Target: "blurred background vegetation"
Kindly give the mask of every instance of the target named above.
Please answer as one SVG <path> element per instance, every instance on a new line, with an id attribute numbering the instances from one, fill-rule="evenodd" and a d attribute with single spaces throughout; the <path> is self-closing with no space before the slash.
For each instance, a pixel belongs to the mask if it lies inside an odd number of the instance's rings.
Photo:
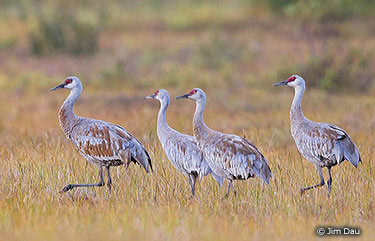
<path id="1" fill-rule="evenodd" d="M 181 240 L 258 240 L 316 240 L 316 225 L 342 227 L 347 225 L 362 228 L 361 240 L 373 240 L 375 231 L 373 194 L 375 187 L 374 175 L 375 97 L 375 1 L 357 0 L 142 0 L 111 1 L 94 0 L 0 0 L 0 180 L 5 184 L 0 186 L 0 240 Z M 219 189 L 211 178 L 204 178 L 197 187 L 198 200 L 190 198 L 187 180 L 166 160 L 156 135 L 157 102 L 142 99 L 160 88 L 168 89 L 172 98 L 185 93 L 195 86 L 204 89 L 209 97 L 204 119 L 210 128 L 245 136 L 257 146 L 269 161 L 273 174 L 272 184 L 266 187 L 257 179 L 235 183 L 238 194 L 223 202 L 225 187 Z M 76 75 L 82 80 L 84 92 L 75 106 L 77 115 L 103 120 L 122 125 L 143 143 L 152 157 L 154 172 L 148 176 L 139 167 L 113 168 L 113 191 L 110 199 L 106 194 L 106 188 L 76 190 L 64 196 L 57 193 L 68 182 L 97 182 L 97 169 L 82 158 L 62 132 L 58 123 L 57 112 L 69 91 L 48 91 L 72 75 Z M 305 78 L 308 90 L 304 96 L 303 109 L 309 119 L 337 124 L 348 131 L 360 150 L 363 163 L 357 170 L 345 162 L 333 170 L 334 183 L 331 196 L 327 200 L 327 188 L 321 188 L 301 197 L 298 188 L 318 181 L 316 170 L 299 155 L 289 131 L 289 111 L 293 89 L 272 87 L 273 83 L 283 80 L 292 74 L 299 74 Z M 188 101 L 172 101 L 167 114 L 168 123 L 177 130 L 191 134 L 194 104 Z"/>
<path id="2" fill-rule="evenodd" d="M 138 89 L 173 88 L 184 89 L 196 86 L 209 89 L 214 83 L 216 90 L 237 90 L 256 87 L 267 86 L 292 74 L 299 74 L 307 80 L 308 86 L 330 91 L 350 91 L 374 93 L 375 2 L 368 0 L 314 0 L 176 0 L 110 1 L 88 0 L 84 1 L 62 0 L 47 1 L 31 0 L 0 0 L 0 87 L 21 89 L 25 87 L 39 89 L 50 87 L 52 82 L 59 82 L 69 75 L 78 75 L 89 88 L 104 88 L 129 91 Z"/>

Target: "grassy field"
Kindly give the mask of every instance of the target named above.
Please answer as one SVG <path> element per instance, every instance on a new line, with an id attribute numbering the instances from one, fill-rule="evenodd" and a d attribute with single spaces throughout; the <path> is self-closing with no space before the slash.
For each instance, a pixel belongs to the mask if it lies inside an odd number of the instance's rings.
<path id="1" fill-rule="evenodd" d="M 303 15 L 303 20 L 297 22 L 288 6 L 283 13 L 276 13 L 264 6 L 244 4 L 240 1 L 228 1 L 196 3 L 187 6 L 179 1 L 169 9 L 165 7 L 157 8 L 158 1 L 146 1 L 149 7 L 135 6 L 117 7 L 114 3 L 108 6 L 109 15 L 97 13 L 102 7 L 97 0 L 90 8 L 78 7 L 72 13 L 100 26 L 97 33 L 97 45 L 91 53 L 72 54 L 72 48 L 35 52 L 35 43 L 29 35 L 37 30 L 38 12 L 24 1 L 17 1 L 21 6 L 8 6 L 4 0 L 0 23 L 0 76 L 0 240 L 224 240 L 317 240 L 315 232 L 318 226 L 353 226 L 362 228 L 361 240 L 371 240 L 375 233 L 374 175 L 375 97 L 374 67 L 375 33 L 374 16 L 364 14 L 361 18 L 354 14 L 335 21 L 316 16 Z M 156 135 L 156 119 L 159 106 L 156 101 L 147 101 L 142 98 L 160 88 L 168 89 L 172 99 L 166 118 L 172 127 L 182 132 L 191 134 L 194 103 L 190 101 L 178 101 L 173 98 L 195 87 L 205 89 L 208 97 L 205 115 L 206 123 L 213 129 L 245 136 L 255 144 L 269 161 L 273 176 L 271 183 L 265 186 L 259 179 L 234 182 L 238 195 L 222 200 L 227 186 L 219 188 L 210 176 L 198 182 L 196 199 L 191 197 L 189 185 L 184 176 L 176 171 L 164 155 Z M 90 183 L 99 181 L 97 169 L 81 157 L 59 127 L 57 112 L 69 91 L 50 92 L 49 89 L 61 83 L 68 75 L 76 75 L 82 80 L 84 90 L 75 107 L 76 114 L 120 124 L 138 138 L 148 149 L 153 161 L 154 171 L 148 175 L 138 166 L 132 165 L 126 171 L 124 167 L 112 168 L 113 191 L 110 197 L 106 188 L 77 189 L 65 194 L 58 193 L 68 183 Z M 307 80 L 307 89 L 303 102 L 303 111 L 312 120 L 333 123 L 345 129 L 359 147 L 363 162 L 356 170 L 348 161 L 333 169 L 333 187 L 329 199 L 326 187 L 310 191 L 301 197 L 298 188 L 317 183 L 319 177 L 314 167 L 300 156 L 290 135 L 289 124 L 289 109 L 293 95 L 292 88 L 272 87 L 272 83 L 285 79 L 292 74 L 299 74 Z M 58 7 L 64 4 L 59 1 L 54 1 Z M 67 4 L 66 9 L 71 10 L 73 4 Z"/>

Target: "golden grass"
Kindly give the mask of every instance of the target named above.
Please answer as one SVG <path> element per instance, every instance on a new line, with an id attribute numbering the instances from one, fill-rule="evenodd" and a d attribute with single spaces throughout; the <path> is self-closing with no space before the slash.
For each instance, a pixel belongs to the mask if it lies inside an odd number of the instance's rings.
<path id="1" fill-rule="evenodd" d="M 73 56 L 62 54 L 39 57 L 31 55 L 28 36 L 36 23 L 36 15 L 25 7 L 25 18 L 11 12 L 0 18 L 0 177 L 0 240 L 215 240 L 316 240 L 315 230 L 318 225 L 341 226 L 347 225 L 360 227 L 363 233 L 361 239 L 370 241 L 375 234 L 374 206 L 375 110 L 374 86 L 365 94 L 355 94 L 350 91 L 356 80 L 341 94 L 331 94 L 310 88 L 308 79 L 303 105 L 306 116 L 312 120 L 333 123 L 347 130 L 361 152 L 363 163 L 356 169 L 347 162 L 333 168 L 333 184 L 331 196 L 327 197 L 327 187 L 309 191 L 305 196 L 299 196 L 300 187 L 318 183 L 319 177 L 314 167 L 300 156 L 290 135 L 289 126 L 289 108 L 293 94 L 291 89 L 270 86 L 288 75 L 301 73 L 286 73 L 290 68 L 308 63 L 309 59 L 331 50 L 340 57 L 343 49 L 355 48 L 373 57 L 375 37 L 372 20 L 350 20 L 328 24 L 301 24 L 271 14 L 264 9 L 238 6 L 227 0 L 223 6 L 212 1 L 213 8 L 208 5 L 173 7 L 158 11 L 147 8 L 124 10 L 112 3 L 108 10 L 109 18 L 99 37 L 99 49 L 94 55 Z M 210 176 L 198 182 L 196 199 L 192 198 L 189 185 L 185 177 L 174 169 L 163 153 L 156 135 L 156 118 L 159 106 L 156 101 L 147 101 L 142 98 L 160 88 L 167 88 L 172 98 L 166 118 L 172 127 L 182 132 L 191 134 L 194 103 L 184 100 L 177 101 L 173 98 L 185 93 L 194 87 L 201 87 L 209 95 L 204 119 L 210 127 L 224 132 L 244 135 L 256 145 L 269 161 L 274 179 L 266 186 L 258 179 L 234 182 L 238 195 L 222 200 L 227 186 L 219 188 Z M 68 75 L 77 75 L 83 81 L 84 91 L 75 108 L 78 115 L 109 121 L 123 126 L 145 144 L 153 160 L 154 172 L 148 175 L 138 166 L 112 168 L 113 192 L 109 197 L 106 187 L 98 188 L 76 189 L 64 195 L 57 193 L 68 183 L 90 183 L 98 181 L 98 169 L 82 158 L 63 134 L 58 124 L 57 113 L 64 99 L 68 95 L 68 91 L 49 92 L 49 88 L 56 86 Z M 57 1 L 62 5 L 66 4 L 75 9 L 75 1 Z M 367 63 L 366 75 L 371 76 L 373 63 Z M 83 7 L 74 12 L 81 17 L 87 9 Z M 92 13 L 100 9 L 101 1 Z M 350 75 L 352 66 L 347 66 Z"/>
<path id="2" fill-rule="evenodd" d="M 156 136 L 156 117 L 159 105 L 155 102 L 141 99 L 150 92 L 143 91 L 125 99 L 120 92 L 106 92 L 98 96 L 85 91 L 76 107 L 76 114 L 110 121 L 122 125 L 141 140 L 149 151 L 153 160 L 154 172 L 147 176 L 139 166 L 131 165 L 127 171 L 122 167 L 112 168 L 113 192 L 109 197 L 106 188 L 77 189 L 62 195 L 57 192 L 69 182 L 78 183 L 98 182 L 97 169 L 82 158 L 64 136 L 58 124 L 57 111 L 68 91 L 53 92 L 42 91 L 37 94 L 19 94 L 2 92 L 0 110 L 0 181 L 0 236 L 2 240 L 124 240 L 264 240 L 316 240 L 315 230 L 318 225 L 342 226 L 346 225 L 362 227 L 362 240 L 370 240 L 374 233 L 374 195 L 375 183 L 373 162 L 375 155 L 373 140 L 375 127 L 373 116 L 375 102 L 371 96 L 329 96 L 323 92 L 308 90 L 303 103 L 305 114 L 312 119 L 334 123 L 346 129 L 357 144 L 363 157 L 363 163 L 357 170 L 347 162 L 333 169 L 333 185 L 331 197 L 327 198 L 327 187 L 309 191 L 307 195 L 300 196 L 299 187 L 317 183 L 319 179 L 314 167 L 300 156 L 290 136 L 288 115 L 292 94 L 291 90 L 280 88 L 267 91 L 248 89 L 235 93 L 223 93 L 228 99 L 227 104 L 212 90 L 208 90 L 208 102 L 205 117 L 207 124 L 215 129 L 246 136 L 256 144 L 269 161 L 273 174 L 271 185 L 265 185 L 258 179 L 236 182 L 237 196 L 230 195 L 227 200 L 222 200 L 226 187 L 219 188 L 211 177 L 203 178 L 197 186 L 197 196 L 194 200 L 190 195 L 190 189 L 185 177 L 176 171 L 165 157 Z M 167 118 L 172 127 L 191 134 L 191 122 L 194 106 L 193 102 L 172 100 Z M 172 98 L 182 93 L 171 90 Z"/>

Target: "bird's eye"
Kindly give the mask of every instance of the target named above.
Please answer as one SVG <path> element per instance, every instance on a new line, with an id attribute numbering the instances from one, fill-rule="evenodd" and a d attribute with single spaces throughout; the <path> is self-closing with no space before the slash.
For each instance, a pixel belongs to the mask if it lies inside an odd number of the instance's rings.
<path id="1" fill-rule="evenodd" d="M 69 84 L 72 83 L 72 79 L 69 78 L 65 80 L 65 84 Z"/>
<path id="2" fill-rule="evenodd" d="M 297 78 L 294 76 L 292 76 L 288 78 L 288 82 L 291 82 L 295 80 Z"/>
<path id="3" fill-rule="evenodd" d="M 198 90 L 194 89 L 189 92 L 189 96 L 191 96 L 196 93 L 198 92 L 196 91 Z"/>

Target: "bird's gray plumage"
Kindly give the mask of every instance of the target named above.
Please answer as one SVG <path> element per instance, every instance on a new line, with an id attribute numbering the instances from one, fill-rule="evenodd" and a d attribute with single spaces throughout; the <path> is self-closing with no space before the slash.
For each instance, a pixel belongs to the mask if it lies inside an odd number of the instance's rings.
<path id="1" fill-rule="evenodd" d="M 226 195 L 228 195 L 230 187 L 235 192 L 231 182 L 234 180 L 242 180 L 257 176 L 258 177 L 268 184 L 271 176 L 271 171 L 269 167 L 268 162 L 264 157 L 252 143 L 244 138 L 231 134 L 225 134 L 211 129 L 207 127 L 203 120 L 203 114 L 206 101 L 206 96 L 202 89 L 195 88 L 188 94 L 177 98 L 187 98 L 195 100 L 196 104 L 196 108 L 193 121 L 193 132 L 196 139 L 205 159 L 212 170 L 218 175 L 228 180 L 228 190 Z"/>
<path id="2" fill-rule="evenodd" d="M 78 124 L 73 129 L 70 138 L 72 142 L 82 156 L 93 164 L 104 166 L 116 166 L 124 164 L 128 165 L 131 161 L 141 165 L 148 173 L 150 168 L 152 168 L 150 157 L 142 144 L 138 140 L 122 127 L 108 122 L 92 119 L 79 117 Z"/>
<path id="3" fill-rule="evenodd" d="M 220 186 L 224 180 L 220 177 L 213 173 L 203 157 L 202 153 L 197 145 L 196 139 L 192 136 L 181 133 L 171 128 L 166 121 L 166 113 L 170 100 L 168 92 L 164 89 L 160 89 L 153 95 L 147 96 L 148 99 L 153 98 L 160 101 L 160 108 L 157 121 L 157 134 L 160 142 L 167 157 L 175 168 L 189 179 L 191 186 L 193 195 L 194 195 L 195 185 L 195 181 L 198 176 L 201 177 L 211 174 Z"/>
<path id="4" fill-rule="evenodd" d="M 96 186 L 100 186 L 104 185 L 102 170 L 103 166 L 107 169 L 108 180 L 107 184 L 110 191 L 111 185 L 111 180 L 109 170 L 109 166 L 116 166 L 124 164 L 127 166 L 132 162 L 139 164 L 148 172 L 152 167 L 151 160 L 149 155 L 144 147 L 140 142 L 121 126 L 104 121 L 76 116 L 73 111 L 74 104 L 82 91 L 82 85 L 80 81 L 77 77 L 68 77 L 64 83 L 52 89 L 62 88 L 66 88 L 71 90 L 69 95 L 64 102 L 59 112 L 59 122 L 67 138 L 70 139 L 76 148 L 83 157 L 91 163 L 98 166 L 101 180 L 98 184 L 70 184 L 61 191 L 65 192 L 75 187 Z"/>
<path id="5" fill-rule="evenodd" d="M 321 184 L 301 189 L 301 193 L 311 188 L 324 185 L 324 179 L 321 172 L 321 168 L 326 167 L 328 168 L 330 177 L 329 182 L 329 191 L 332 180 L 330 172 L 330 168 L 346 160 L 353 164 L 356 168 L 361 161 L 360 154 L 356 146 L 349 136 L 343 129 L 331 124 L 314 122 L 308 119 L 303 114 L 301 106 L 302 99 L 305 89 L 305 82 L 303 78 L 297 75 L 293 75 L 287 80 L 280 82 L 274 85 L 288 85 L 294 87 L 295 91 L 295 95 L 290 109 L 291 131 L 292 136 L 294 139 L 297 147 L 302 156 L 309 161 L 314 164 L 320 175 L 321 179 Z"/>

